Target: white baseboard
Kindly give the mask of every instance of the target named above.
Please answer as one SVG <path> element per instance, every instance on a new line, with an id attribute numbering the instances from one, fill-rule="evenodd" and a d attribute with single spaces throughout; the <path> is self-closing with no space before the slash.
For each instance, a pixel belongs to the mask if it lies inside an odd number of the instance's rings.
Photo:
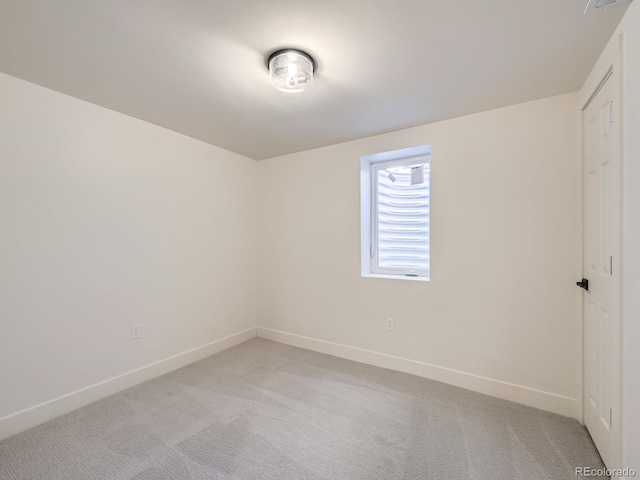
<path id="1" fill-rule="evenodd" d="M 578 403 L 576 399 L 429 364 L 409 359 L 336 343 L 260 327 L 254 327 L 106 380 L 4 417 L 0 419 L 0 440 L 121 391 L 177 369 L 244 342 L 256 336 L 286 344 L 355 361 L 424 377 L 470 390 L 567 416 L 576 418 L 578 413 Z"/>
<path id="2" fill-rule="evenodd" d="M 167 373 L 244 342 L 256 336 L 256 327 L 246 330 L 164 359 L 51 400 L 4 417 L 0 419 L 0 440 L 57 417 L 131 387 Z"/>
<path id="3" fill-rule="evenodd" d="M 571 398 L 523 386 L 484 377 L 451 369 L 391 355 L 303 336 L 270 329 L 258 327 L 257 336 L 263 338 L 290 345 L 363 363 L 416 375 L 484 394 L 526 405 L 543 410 L 574 418 L 578 417 L 578 399 Z"/>

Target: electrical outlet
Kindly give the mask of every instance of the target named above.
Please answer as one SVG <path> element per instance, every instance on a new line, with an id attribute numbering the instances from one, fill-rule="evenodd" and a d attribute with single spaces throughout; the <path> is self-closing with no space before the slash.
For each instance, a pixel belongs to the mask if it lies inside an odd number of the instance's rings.
<path id="1" fill-rule="evenodd" d="M 142 324 L 138 323 L 137 324 L 133 324 L 131 327 L 131 340 L 140 338 L 141 334 L 141 325 Z"/>
<path id="2" fill-rule="evenodd" d="M 393 331 L 394 329 L 394 320 L 392 317 L 388 317 L 386 318 L 387 326 L 387 330 L 389 331 Z"/>

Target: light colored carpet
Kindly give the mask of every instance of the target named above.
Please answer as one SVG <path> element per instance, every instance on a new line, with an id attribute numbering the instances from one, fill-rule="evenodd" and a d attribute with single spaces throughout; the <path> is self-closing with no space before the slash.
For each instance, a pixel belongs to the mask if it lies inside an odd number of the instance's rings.
<path id="1" fill-rule="evenodd" d="M 88 406 L 0 442 L 0 480 L 13 479 L 168 479 L 250 479 L 299 480 L 331 479 L 546 480 L 574 479 L 575 466 L 603 467 L 586 430 L 577 421 L 425 379 L 262 340 L 257 338 L 191 365 Z"/>

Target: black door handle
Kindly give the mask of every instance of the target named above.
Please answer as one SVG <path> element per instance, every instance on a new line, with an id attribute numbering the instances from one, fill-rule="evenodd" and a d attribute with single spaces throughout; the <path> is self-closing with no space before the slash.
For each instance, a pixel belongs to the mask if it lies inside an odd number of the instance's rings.
<path id="1" fill-rule="evenodd" d="M 584 289 L 584 290 L 589 291 L 589 283 L 588 279 L 584 278 L 582 280 L 576 283 L 577 286 Z"/>

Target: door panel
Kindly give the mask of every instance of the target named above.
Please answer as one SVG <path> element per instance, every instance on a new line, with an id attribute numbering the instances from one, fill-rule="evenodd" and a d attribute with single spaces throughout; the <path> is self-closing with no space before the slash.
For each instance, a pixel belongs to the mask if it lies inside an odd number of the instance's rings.
<path id="1" fill-rule="evenodd" d="M 619 215 L 616 197 L 619 191 L 616 134 L 612 103 L 614 99 L 615 89 L 614 78 L 612 74 L 583 113 L 584 146 L 583 150 L 584 192 L 584 275 L 589 281 L 589 291 L 584 291 L 584 400 L 585 423 L 606 465 L 610 468 L 614 467 L 619 426 L 615 422 L 619 398 L 618 381 L 619 355 L 618 344 L 619 326 L 617 309 L 613 309 L 617 290 L 617 278 L 613 276 L 613 257 L 619 236 L 616 231 Z"/>

